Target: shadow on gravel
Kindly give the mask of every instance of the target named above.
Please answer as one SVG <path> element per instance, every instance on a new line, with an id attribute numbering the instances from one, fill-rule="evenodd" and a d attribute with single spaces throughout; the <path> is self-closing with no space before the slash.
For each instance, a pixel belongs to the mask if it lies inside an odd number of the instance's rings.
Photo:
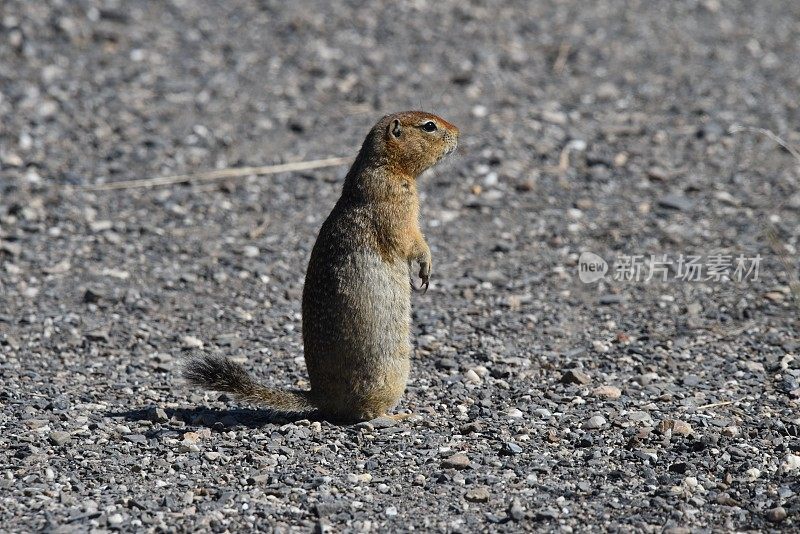
<path id="1" fill-rule="evenodd" d="M 181 421 L 190 426 L 204 426 L 219 430 L 240 426 L 252 428 L 258 428 L 268 424 L 285 424 L 302 420 L 318 420 L 310 414 L 296 415 L 280 414 L 263 410 L 245 409 L 224 409 L 202 408 L 180 409 L 162 409 L 152 407 L 148 408 L 126 411 L 111 411 L 106 413 L 107 417 L 123 418 L 129 421 L 149 421 L 162 423 L 168 425 L 172 421 Z"/>

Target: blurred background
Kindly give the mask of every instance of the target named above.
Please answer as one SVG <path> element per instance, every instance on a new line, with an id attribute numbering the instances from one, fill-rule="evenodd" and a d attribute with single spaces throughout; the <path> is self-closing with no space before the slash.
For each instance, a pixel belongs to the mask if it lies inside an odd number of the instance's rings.
<path id="1" fill-rule="evenodd" d="M 251 502 L 256 517 L 304 527 L 329 524 L 453 529 L 486 527 L 488 521 L 554 521 L 562 527 L 635 528 L 763 528 L 767 521 L 797 521 L 799 491 L 789 455 L 797 453 L 800 331 L 797 287 L 800 222 L 799 160 L 761 132 L 730 132 L 734 124 L 767 129 L 800 148 L 800 4 L 789 0 L 573 1 L 444 1 L 370 2 L 2 0 L 0 14 L 0 370 L 3 380 L 0 443 L 8 468 L 5 488 L 18 498 L 4 513 L 7 525 L 58 525 L 66 516 L 94 526 L 221 525 L 250 529 L 256 520 L 234 511 Z M 182 352 L 198 347 L 236 357 L 272 385 L 306 386 L 300 334 L 300 298 L 306 263 L 319 227 L 338 197 L 346 166 L 164 187 L 92 191 L 83 186 L 169 175 L 355 155 L 368 129 L 385 113 L 418 108 L 440 114 L 462 131 L 459 152 L 420 181 L 423 225 L 435 257 L 431 291 L 413 299 L 416 355 L 404 408 L 423 413 L 430 423 L 385 436 L 377 447 L 361 448 L 361 430 L 325 427 L 323 437 L 308 439 L 307 428 L 265 434 L 243 425 L 254 413 L 224 411 L 227 399 L 186 390 L 177 367 Z M 620 255 L 761 255 L 756 281 L 618 281 L 580 282 L 577 258 L 588 250 L 611 262 Z M 245 482 L 230 481 L 214 461 L 174 444 L 194 426 L 216 428 L 201 450 L 221 453 Z M 659 421 L 680 417 L 695 428 L 691 445 L 647 437 Z M 313 509 L 333 494 L 363 503 L 345 517 Z M 463 449 L 474 462 L 464 475 L 442 470 L 438 457 Z M 363 468 L 390 489 L 373 492 L 346 476 Z M 178 481 L 181 468 L 198 487 L 216 488 L 188 499 Z M 252 458 L 251 452 L 282 446 L 280 465 Z M 603 435 L 584 426 L 594 415 L 603 415 Z M 351 457 L 316 445 L 344 442 Z M 334 480 L 292 492 L 315 475 Z M 263 481 L 283 492 L 284 498 L 266 499 Z M 463 488 L 494 488 L 465 500 Z M 105 465 L 80 460 L 80 451 L 89 451 Z M 590 382 L 568 378 L 575 368 L 588 374 Z M 415 450 L 414 462 L 397 451 Z M 698 483 L 709 495 L 692 494 Z"/>

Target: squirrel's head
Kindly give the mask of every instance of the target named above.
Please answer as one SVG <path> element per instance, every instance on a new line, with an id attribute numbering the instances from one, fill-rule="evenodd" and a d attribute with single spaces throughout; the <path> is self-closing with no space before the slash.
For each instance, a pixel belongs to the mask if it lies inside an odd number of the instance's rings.
<path id="1" fill-rule="evenodd" d="M 368 137 L 367 142 L 371 141 L 372 146 L 392 172 L 415 178 L 456 149 L 459 135 L 459 131 L 457 127 L 436 115 L 419 111 L 405 111 L 383 117 L 375 126 Z"/>

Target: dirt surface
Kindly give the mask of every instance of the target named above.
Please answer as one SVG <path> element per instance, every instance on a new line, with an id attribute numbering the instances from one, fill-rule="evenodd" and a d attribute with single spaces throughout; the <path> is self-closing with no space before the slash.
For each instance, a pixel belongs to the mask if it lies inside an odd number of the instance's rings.
<path id="1" fill-rule="evenodd" d="M 796 290 L 800 228 L 800 161 L 760 133 L 730 133 L 732 124 L 768 128 L 800 147 L 800 4 L 787 0 L 461 2 L 362 2 L 3 0 L 0 11 L 0 524 L 9 531 L 310 531 L 598 531 L 687 532 L 797 529 L 800 525 L 800 304 Z M 281 419 L 214 393 L 189 390 L 180 377 L 180 357 L 193 347 L 232 356 L 268 384 L 305 387 L 299 297 L 314 236 L 338 196 L 346 167 L 142 189 L 86 191 L 83 186 L 224 168 L 354 155 L 365 133 L 383 113 L 420 107 L 442 115 L 463 130 L 459 154 L 421 181 L 423 225 L 435 258 L 431 289 L 412 298 L 415 354 L 408 391 L 398 409 L 419 414 L 412 421 L 338 426 L 318 421 Z M 758 276 L 711 275 L 709 264 L 714 257 L 760 258 Z M 618 269 L 624 259 L 636 256 L 674 261 L 654 277 Z M 582 283 L 578 257 L 588 251 L 609 262 L 603 280 Z M 680 259 L 695 255 L 704 269 L 700 280 L 687 276 Z"/>

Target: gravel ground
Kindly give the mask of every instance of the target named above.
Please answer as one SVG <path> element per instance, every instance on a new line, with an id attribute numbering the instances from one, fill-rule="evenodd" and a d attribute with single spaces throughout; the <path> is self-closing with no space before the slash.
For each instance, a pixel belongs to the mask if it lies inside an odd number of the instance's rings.
<path id="1" fill-rule="evenodd" d="M 519 530 L 680 532 L 797 530 L 800 522 L 800 305 L 792 280 L 797 280 L 800 227 L 800 161 L 761 134 L 729 132 L 733 124 L 769 128 L 800 147 L 800 3 L 772 0 L 424 2 L 281 2 L 266 0 L 124 2 L 120 0 L 3 0 L 0 7 L 0 520 L 6 531 L 247 531 Z M 463 129 L 459 154 L 421 181 L 423 224 L 433 251 L 435 269 L 429 293 L 413 296 L 414 354 L 410 385 L 399 409 L 419 414 L 413 421 L 338 426 L 318 421 L 280 419 L 212 392 L 191 391 L 180 377 L 180 358 L 193 347 L 232 356 L 269 385 L 307 386 L 302 359 L 300 299 L 305 267 L 317 230 L 339 194 L 346 167 L 146 189 L 88 191 L 78 186 L 222 168 L 354 155 L 368 128 L 384 113 L 412 107 L 439 113 Z M 609 260 L 632 255 L 761 255 L 759 274 L 746 280 L 680 280 L 675 265 L 663 278 L 620 280 L 614 265 L 599 283 L 581 283 L 577 266 L 584 251 Z"/>

